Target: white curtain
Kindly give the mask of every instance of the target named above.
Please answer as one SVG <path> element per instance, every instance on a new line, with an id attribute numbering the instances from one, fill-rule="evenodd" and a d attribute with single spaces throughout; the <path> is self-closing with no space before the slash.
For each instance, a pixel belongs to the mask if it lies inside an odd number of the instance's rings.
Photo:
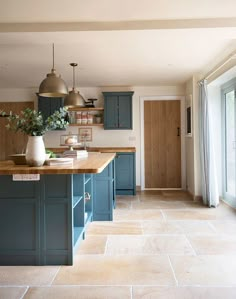
<path id="1" fill-rule="evenodd" d="M 219 195 L 216 175 L 215 158 L 213 142 L 211 142 L 211 123 L 209 111 L 208 95 L 207 90 L 207 81 L 205 79 L 199 82 L 199 131 L 200 153 L 201 168 L 202 188 L 202 192 L 203 200 L 204 204 L 210 207 L 216 207 L 219 203 Z"/>

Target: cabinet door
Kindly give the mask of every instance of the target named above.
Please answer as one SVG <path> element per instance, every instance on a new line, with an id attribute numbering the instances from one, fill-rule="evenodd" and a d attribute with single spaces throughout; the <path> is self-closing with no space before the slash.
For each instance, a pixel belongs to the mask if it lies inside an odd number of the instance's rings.
<path id="1" fill-rule="evenodd" d="M 54 98 L 44 97 L 38 96 L 38 111 L 41 111 L 44 121 L 46 119 L 56 111 L 63 107 L 64 105 L 64 98 Z M 66 129 L 62 129 L 58 128 L 54 130 L 64 130 Z"/>
<path id="2" fill-rule="evenodd" d="M 39 194 L 40 190 L 38 181 L 13 181 L 12 175 L 0 175 L 0 237 L 0 265 L 40 265 L 40 215 L 39 211 L 40 207 L 40 203 Z"/>
<path id="3" fill-rule="evenodd" d="M 132 98 L 133 92 L 103 92 L 104 98 L 104 129 L 108 129 L 113 130 L 117 129 L 122 130 L 132 129 Z"/>
<path id="4" fill-rule="evenodd" d="M 38 96 L 38 110 L 42 112 L 43 118 L 45 119 L 52 114 L 57 110 L 58 110 L 63 107 L 64 103 L 64 98 L 56 98 L 44 97 Z"/>
<path id="5" fill-rule="evenodd" d="M 108 95 L 110 96 L 105 96 L 104 105 L 104 129 L 118 129 L 118 124 L 119 126 L 118 119 L 118 96 L 116 95 Z"/>
<path id="6" fill-rule="evenodd" d="M 117 156 L 115 161 L 116 163 L 115 167 L 116 171 L 116 194 L 131 195 L 135 195 L 135 187 L 136 189 L 135 182 L 135 154 L 133 153 L 117 153 Z"/>
<path id="7" fill-rule="evenodd" d="M 40 210 L 41 214 L 40 218 L 41 228 L 41 236 L 40 240 L 41 252 L 41 259 L 40 264 L 45 265 L 72 264 L 73 256 L 73 240 L 72 236 L 73 232 L 72 226 L 73 222 L 72 217 L 72 188 L 73 184 L 72 179 L 72 175 L 67 175 L 60 174 L 56 175 L 42 175 L 40 179 L 41 189 L 41 208 Z"/>
<path id="8" fill-rule="evenodd" d="M 93 216 L 93 221 L 109 221 L 113 220 L 113 212 L 114 190 L 114 183 L 113 164 L 112 162 L 102 171 L 104 172 L 94 175 L 94 189 Z"/>
<path id="9" fill-rule="evenodd" d="M 129 96 L 124 95 L 120 95 L 119 97 L 118 110 L 119 125 L 119 129 L 132 129 L 132 97 L 128 95 Z"/>

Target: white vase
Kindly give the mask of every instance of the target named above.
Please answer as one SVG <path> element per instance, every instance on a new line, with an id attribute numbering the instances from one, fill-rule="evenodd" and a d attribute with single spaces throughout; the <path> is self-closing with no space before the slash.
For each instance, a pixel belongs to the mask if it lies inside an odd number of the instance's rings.
<path id="1" fill-rule="evenodd" d="M 28 141 L 26 149 L 26 163 L 30 166 L 41 166 L 44 164 L 45 160 L 45 147 L 43 139 L 43 136 L 28 136 Z"/>

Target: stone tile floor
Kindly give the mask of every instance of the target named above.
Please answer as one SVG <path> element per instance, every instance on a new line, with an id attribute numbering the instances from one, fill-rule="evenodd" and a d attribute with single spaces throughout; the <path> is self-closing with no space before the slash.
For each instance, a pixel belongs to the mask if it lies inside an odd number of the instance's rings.
<path id="1" fill-rule="evenodd" d="M 0 267 L 0 299 L 78 299 L 212 299 L 230 299 L 236 298 L 236 211 L 222 202 L 217 209 L 204 207 L 200 203 L 192 201 L 188 194 L 182 191 L 151 191 L 149 192 L 141 192 L 134 196 L 118 196 L 113 222 L 94 222 L 90 224 L 86 236 L 76 253 L 73 266 L 26 266 Z"/>

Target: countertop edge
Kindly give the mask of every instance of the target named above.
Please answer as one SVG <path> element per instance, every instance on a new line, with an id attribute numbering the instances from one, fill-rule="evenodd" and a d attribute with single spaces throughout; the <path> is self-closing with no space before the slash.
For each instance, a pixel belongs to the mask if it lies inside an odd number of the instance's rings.
<path id="1" fill-rule="evenodd" d="M 116 153 L 89 153 L 88 158 L 76 160 L 72 165 L 40 166 L 42 167 L 31 167 L 27 165 L 16 165 L 11 161 L 0 161 L 0 175 L 26 174 L 73 174 L 92 173 L 96 174 L 102 172 L 105 168 L 115 157 Z"/>

